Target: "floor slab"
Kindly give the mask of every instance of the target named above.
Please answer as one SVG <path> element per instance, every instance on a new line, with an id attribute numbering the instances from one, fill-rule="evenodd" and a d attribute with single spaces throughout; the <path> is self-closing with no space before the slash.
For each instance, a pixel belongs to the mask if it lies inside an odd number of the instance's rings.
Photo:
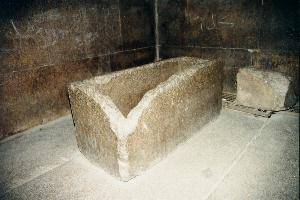
<path id="1" fill-rule="evenodd" d="M 6 192 L 42 175 L 50 170 L 59 166 L 72 158 L 72 155 L 77 151 L 73 124 L 70 116 L 61 118 L 45 125 L 39 126 L 24 132 L 16 135 L 10 138 L 0 142 L 0 172 L 1 176 L 0 181 L 0 194 Z"/>
<path id="2" fill-rule="evenodd" d="M 299 119 L 297 116 L 286 113 L 278 113 L 270 118 L 258 137 L 251 144 L 243 156 L 233 168 L 228 175 L 216 190 L 210 197 L 209 199 L 234 199 L 238 200 L 243 199 L 299 199 Z"/>
<path id="3" fill-rule="evenodd" d="M 30 178 L 21 184 L 2 191 L 0 199 L 111 199 L 153 199 L 158 200 L 189 199 L 243 199 L 244 195 L 251 194 L 254 199 L 266 199 L 270 193 L 275 197 L 296 196 L 299 185 L 295 183 L 299 180 L 299 167 L 298 163 L 299 129 L 298 116 L 286 116 L 282 114 L 274 115 L 271 119 L 256 117 L 238 112 L 224 109 L 216 120 L 197 132 L 194 136 L 180 146 L 165 159 L 154 166 L 143 174 L 128 182 L 120 182 L 103 171 L 89 163 L 77 150 L 74 138 L 74 129 L 71 119 L 67 118 L 59 122 L 49 125 L 58 133 L 52 133 L 54 138 L 47 136 L 40 136 L 39 131 L 31 133 L 25 137 L 44 138 L 40 140 L 34 138 L 30 145 L 21 145 L 19 151 L 14 150 L 18 143 L 24 142 L 22 138 L 17 138 L 0 144 L 2 160 L 10 154 L 16 154 L 25 151 L 36 159 L 23 158 L 20 162 L 27 162 L 38 167 L 40 162 L 49 163 L 44 166 L 53 166 L 53 160 L 58 164 L 37 176 L 25 176 Z M 18 174 L 14 177 L 6 175 L 6 179 L 0 178 L 2 184 L 10 183 L 13 179 L 18 180 L 18 176 L 24 177 L 22 174 L 31 174 L 31 168 L 24 167 L 21 174 L 17 167 L 12 167 L 11 172 Z M 52 144 L 56 142 L 61 152 L 65 149 L 65 153 L 53 153 L 52 159 L 36 156 L 51 154 L 51 148 L 57 148 Z M 15 166 L 22 166 L 16 158 L 9 163 Z M 46 150 L 45 154 L 33 151 L 35 149 Z M 45 148 L 35 147 L 41 142 Z M 8 145 L 10 153 L 5 153 Z M 59 162 L 61 158 L 65 158 L 63 162 Z M 272 187 L 277 182 L 278 187 Z M 61 122 L 61 129 L 57 128 Z M 16 144 L 15 140 L 20 140 Z"/>

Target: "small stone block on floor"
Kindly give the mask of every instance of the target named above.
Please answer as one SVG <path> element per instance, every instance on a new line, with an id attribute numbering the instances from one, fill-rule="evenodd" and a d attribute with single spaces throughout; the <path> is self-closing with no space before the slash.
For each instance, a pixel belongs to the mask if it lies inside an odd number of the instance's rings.
<path id="1" fill-rule="evenodd" d="M 277 72 L 266 71 L 253 68 L 243 68 L 238 71 L 237 77 L 237 103 L 245 106 L 267 110 L 272 110 L 276 111 L 288 108 L 296 104 L 297 99 L 294 90 L 292 79 L 289 77 Z"/>

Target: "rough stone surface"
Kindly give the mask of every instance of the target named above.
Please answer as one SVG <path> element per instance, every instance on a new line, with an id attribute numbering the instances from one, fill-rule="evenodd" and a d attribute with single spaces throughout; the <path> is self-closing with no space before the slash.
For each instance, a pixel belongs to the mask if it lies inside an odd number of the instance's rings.
<path id="1" fill-rule="evenodd" d="M 290 77 L 285 76 L 282 74 L 277 72 L 265 71 L 252 68 L 244 68 L 239 70 L 237 77 L 237 102 L 243 105 L 256 108 L 260 108 L 268 110 L 279 110 L 287 108 L 294 105 L 296 102 L 296 98 L 295 94 L 293 90 L 293 84 Z"/>
<path id="2" fill-rule="evenodd" d="M 76 129 L 76 137 L 80 151 L 91 161 L 125 182 L 134 177 L 164 157 L 180 143 L 188 139 L 195 128 L 200 128 L 218 115 L 221 107 L 222 79 L 222 66 L 216 62 L 193 58 L 183 57 L 163 61 L 98 77 L 85 81 L 71 84 L 69 91 L 71 106 Z"/>

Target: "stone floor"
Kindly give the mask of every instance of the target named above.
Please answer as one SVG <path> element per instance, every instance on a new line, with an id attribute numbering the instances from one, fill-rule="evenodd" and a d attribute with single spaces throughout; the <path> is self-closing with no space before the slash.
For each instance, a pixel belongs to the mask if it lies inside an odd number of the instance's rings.
<path id="1" fill-rule="evenodd" d="M 182 144 L 164 160 L 153 167 L 140 176 L 128 182 L 119 182 L 100 169 L 93 166 L 78 152 L 75 141 L 73 124 L 70 116 L 63 118 L 16 135 L 0 142 L 0 199 L 76 199 L 121 200 L 125 199 L 136 200 L 144 199 L 163 200 L 238 199 L 299 199 L 299 115 L 284 112 L 273 115 L 270 119 L 257 117 L 234 111 L 223 110 L 219 117 L 196 134 L 186 142 Z"/>

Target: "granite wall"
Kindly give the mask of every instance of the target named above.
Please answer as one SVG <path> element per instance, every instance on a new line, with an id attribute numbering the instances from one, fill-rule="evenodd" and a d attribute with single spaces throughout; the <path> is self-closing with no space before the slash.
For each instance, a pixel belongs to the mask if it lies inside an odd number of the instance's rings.
<path id="1" fill-rule="evenodd" d="M 66 89 L 67 85 L 71 82 L 88 78 L 93 76 L 154 61 L 154 28 L 153 5 L 152 1 L 124 0 L 60 0 L 56 1 L 48 0 L 11 0 L 0 2 L 0 113 L 0 139 L 17 132 L 48 121 L 69 113 L 69 102 Z"/>
<path id="2" fill-rule="evenodd" d="M 297 25 L 297 19 L 299 19 L 299 4 L 297 0 L 255 0 L 251 1 L 245 0 L 160 0 L 160 40 L 162 57 L 165 58 L 188 55 L 221 60 L 225 63 L 225 67 L 224 72 L 226 77 L 224 81 L 224 90 L 228 92 L 235 92 L 236 88 L 236 74 L 239 68 L 246 67 L 251 65 L 255 67 L 279 71 L 291 76 L 299 83 L 299 29 Z"/>

